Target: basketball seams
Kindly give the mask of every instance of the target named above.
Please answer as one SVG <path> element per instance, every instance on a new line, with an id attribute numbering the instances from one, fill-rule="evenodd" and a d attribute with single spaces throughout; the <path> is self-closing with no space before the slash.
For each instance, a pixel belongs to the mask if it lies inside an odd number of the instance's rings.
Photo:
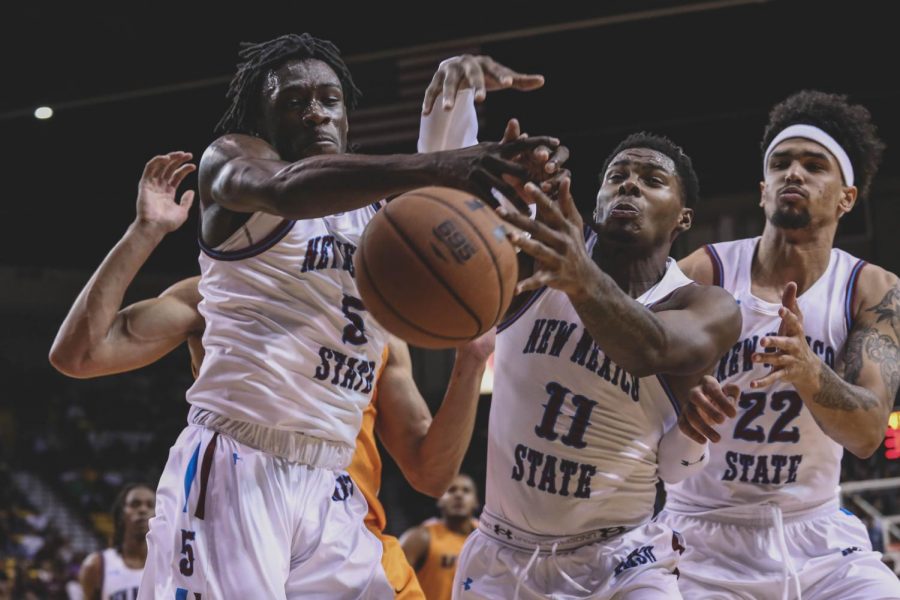
<path id="1" fill-rule="evenodd" d="M 451 203 L 444 200 L 438 197 L 420 191 L 416 194 L 436 202 L 451 210 L 464 220 L 481 240 L 483 245 L 491 258 L 498 281 L 500 293 L 500 301 L 497 308 L 497 312 L 491 326 L 496 325 L 502 315 L 504 308 L 502 305 L 505 295 L 504 284 L 500 267 L 497 258 L 493 252 L 489 242 L 482 234 L 478 227 L 461 211 Z"/>
<path id="2" fill-rule="evenodd" d="M 468 314 L 474 319 L 478 332 L 481 332 L 482 328 L 481 320 L 456 292 L 435 270 L 429 261 L 424 258 L 422 250 L 419 249 L 408 236 L 398 225 L 391 216 L 389 206 L 384 211 L 384 216 L 397 235 L 419 260 L 427 270 L 457 302 L 464 310 Z"/>
<path id="3" fill-rule="evenodd" d="M 381 301 L 382 306 L 388 309 L 400 320 L 414 329 L 424 334 L 432 337 L 454 341 L 462 341 L 470 339 L 469 337 L 453 337 L 431 332 L 424 329 L 415 323 L 407 319 L 390 304 L 378 287 L 368 268 L 366 254 L 363 252 L 358 255 L 361 261 L 361 267 L 360 271 L 364 274 L 369 286 Z"/>

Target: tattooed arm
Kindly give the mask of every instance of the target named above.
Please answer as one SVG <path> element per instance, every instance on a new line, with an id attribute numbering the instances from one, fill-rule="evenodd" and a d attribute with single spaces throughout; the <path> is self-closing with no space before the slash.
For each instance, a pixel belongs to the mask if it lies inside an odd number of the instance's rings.
<path id="1" fill-rule="evenodd" d="M 874 265 L 868 265 L 860 273 L 853 325 L 845 345 L 843 359 L 834 371 L 811 352 L 803 334 L 802 316 L 796 303 L 796 286 L 789 284 L 783 303 L 782 314 L 783 324 L 779 335 L 763 339 L 763 347 L 777 349 L 774 354 L 755 354 L 754 361 L 773 364 L 773 372 L 762 379 L 752 383 L 752 387 L 763 387 L 779 379 L 793 383 L 804 402 L 823 431 L 859 458 L 868 458 L 878 449 L 884 437 L 887 420 L 900 384 L 900 282 L 896 276 Z"/>

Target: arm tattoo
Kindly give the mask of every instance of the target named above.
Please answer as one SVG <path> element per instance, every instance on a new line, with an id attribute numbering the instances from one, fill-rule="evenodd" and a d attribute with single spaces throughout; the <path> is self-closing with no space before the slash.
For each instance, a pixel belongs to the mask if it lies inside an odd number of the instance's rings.
<path id="1" fill-rule="evenodd" d="M 879 366 L 880 372 L 889 397 L 893 398 L 900 387 L 900 349 L 895 338 L 880 332 L 872 326 L 863 326 L 850 332 L 845 350 L 842 374 L 845 382 L 857 385 L 865 359 Z M 900 286 L 895 286 L 889 290 L 878 304 L 864 310 L 877 314 L 876 323 L 884 321 L 888 322 L 898 339 L 900 339 Z M 820 381 L 822 391 L 830 402 L 840 401 L 840 397 L 829 397 L 829 389 L 835 389 L 834 385 L 827 386 L 824 369 Z"/>
<path id="2" fill-rule="evenodd" d="M 896 285 L 888 291 L 878 305 L 866 309 L 866 312 L 874 312 L 877 316 L 876 323 L 884 321 L 888 321 L 892 328 L 897 339 L 900 340 L 900 285 Z"/>
<path id="3" fill-rule="evenodd" d="M 819 391 L 812 397 L 816 403 L 826 408 L 837 410 L 852 411 L 862 409 L 867 411 L 877 407 L 879 403 L 874 394 L 867 389 L 863 388 L 852 389 L 832 370 L 823 364 L 819 376 Z"/>

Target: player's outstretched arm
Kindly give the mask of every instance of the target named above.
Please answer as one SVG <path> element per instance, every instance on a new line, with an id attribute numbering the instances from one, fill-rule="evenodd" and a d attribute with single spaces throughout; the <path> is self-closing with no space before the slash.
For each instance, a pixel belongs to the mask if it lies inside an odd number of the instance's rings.
<path id="1" fill-rule="evenodd" d="M 528 170 L 513 160 L 515 156 L 542 146 L 554 149 L 559 146 L 559 140 L 549 137 L 524 138 L 506 142 L 484 142 L 466 148 L 420 154 L 379 156 L 356 154 L 336 154 L 316 156 L 289 163 L 280 160 L 272 147 L 264 141 L 248 135 L 229 134 L 216 140 L 205 152 L 200 165 L 200 190 L 205 202 L 213 202 L 229 210 L 242 213 L 264 212 L 291 219 L 310 219 L 352 210 L 416 188 L 435 185 L 451 187 L 467 191 L 490 203 L 495 203 L 491 188 L 515 196 L 504 177 L 528 181 Z"/>
<path id="2" fill-rule="evenodd" d="M 780 311 L 782 322 L 777 335 L 763 338 L 760 343 L 768 352 L 753 354 L 753 361 L 773 366 L 770 374 L 751 383 L 752 387 L 763 388 L 777 381 L 785 381 L 793 385 L 823 431 L 856 456 L 868 459 L 883 441 L 889 415 L 900 384 L 900 282 L 896 276 L 874 265 L 868 265 L 861 271 L 857 285 L 859 300 L 841 363 L 833 370 L 812 351 L 804 333 L 802 313 L 797 302 L 797 285 L 791 281 L 785 290 Z"/>
<path id="3" fill-rule="evenodd" d="M 470 441 L 474 425 L 481 381 L 487 359 L 493 349 L 493 331 L 457 349 L 456 358 L 450 380 L 441 405 L 433 418 L 412 377 L 411 362 L 407 345 L 397 338 L 391 337 L 388 360 L 377 384 L 379 409 L 376 425 L 376 430 L 382 443 L 397 463 L 409 483 L 419 492 L 434 497 L 441 497 L 457 474 Z"/>
<path id="4" fill-rule="evenodd" d="M 127 371 L 153 362 L 179 345 L 190 335 L 203 330 L 203 321 L 196 308 L 199 298 L 196 278 L 185 280 L 173 286 L 159 297 L 122 308 L 124 294 L 137 272 L 166 234 L 184 224 L 193 199 L 193 191 L 183 193 L 180 203 L 176 202 L 176 189 L 186 175 L 196 168 L 188 162 L 190 153 L 174 152 L 169 154 L 155 157 L 146 164 L 139 186 L 136 218 L 123 237 L 106 257 L 79 295 L 61 326 L 50 352 L 50 362 L 61 372 L 73 377 L 85 378 Z"/>
<path id="5" fill-rule="evenodd" d="M 588 331 L 618 365 L 638 377 L 660 374 L 684 376 L 701 374 L 737 340 L 741 329 L 741 316 L 739 308 L 730 295 L 719 287 L 689 286 L 677 289 L 667 300 L 649 309 L 634 300 L 618 287 L 615 281 L 598 267 L 586 250 L 582 221 L 569 190 L 569 180 L 560 185 L 559 202 L 554 202 L 533 184 L 526 185 L 526 192 L 538 207 L 537 220 L 530 221 L 520 215 L 501 210 L 501 215 L 514 225 L 531 234 L 530 239 L 514 234 L 511 241 L 535 259 L 535 272 L 517 286 L 516 293 L 548 286 L 565 292 Z"/>

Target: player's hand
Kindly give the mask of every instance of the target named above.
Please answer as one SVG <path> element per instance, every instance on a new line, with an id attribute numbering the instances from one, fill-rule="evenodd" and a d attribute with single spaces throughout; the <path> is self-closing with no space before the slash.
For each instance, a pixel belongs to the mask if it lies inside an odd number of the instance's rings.
<path id="1" fill-rule="evenodd" d="M 558 199 L 559 186 L 562 180 L 571 177 L 570 172 L 562 167 L 569 158 L 569 149 L 560 143 L 555 149 L 542 145 L 538 146 L 529 152 L 522 153 L 513 157 L 514 161 L 524 166 L 528 173 L 528 179 L 534 182 L 541 182 L 540 186 L 542 190 L 552 198 Z M 529 137 L 527 133 L 523 133 L 517 119 L 511 119 L 508 123 L 501 142 L 508 142 Z M 519 198 L 530 198 L 524 191 L 524 181 L 511 178 L 507 176 L 503 178 L 514 188 Z"/>
<path id="2" fill-rule="evenodd" d="M 487 92 L 504 89 L 513 89 L 521 91 L 529 91 L 543 87 L 544 77 L 538 74 L 522 74 L 498 63 L 488 56 L 461 55 L 442 61 L 426 91 L 422 111 L 423 116 L 430 114 L 437 99 L 442 98 L 441 102 L 443 110 L 449 110 L 453 108 L 458 91 L 462 89 L 473 88 L 476 102 L 483 102 Z"/>
<path id="3" fill-rule="evenodd" d="M 559 201 L 555 202 L 531 182 L 524 187 L 530 201 L 537 205 L 536 220 L 498 208 L 498 214 L 516 228 L 530 234 L 529 238 L 517 232 L 509 233 L 510 242 L 535 259 L 535 270 L 531 276 L 519 282 L 516 289 L 516 294 L 546 286 L 563 291 L 574 301 L 578 301 L 588 293 L 587 285 L 596 280 L 598 268 L 585 248 L 583 221 L 575 206 L 570 190 L 571 180 L 564 177 L 559 187 Z"/>
<path id="4" fill-rule="evenodd" d="M 752 357 L 753 362 L 771 365 L 772 369 L 768 375 L 750 382 L 751 388 L 763 388 L 779 381 L 791 383 L 803 396 L 805 392 L 812 393 L 818 386 L 822 362 L 809 347 L 803 326 L 803 316 L 797 301 L 797 283 L 789 282 L 784 290 L 779 315 L 782 319 L 777 336 L 766 336 L 760 340 L 761 347 L 775 351 L 754 353 Z"/>
<path id="5" fill-rule="evenodd" d="M 721 437 L 713 427 L 724 423 L 727 418 L 733 418 L 737 415 L 736 404 L 740 395 L 740 390 L 735 384 L 726 384 L 723 388 L 714 377 L 708 375 L 703 378 L 700 384 L 690 390 L 687 403 L 683 407 L 678 419 L 678 426 L 684 434 L 698 443 L 704 444 L 708 440 L 714 443 L 720 442 Z"/>
<path id="6" fill-rule="evenodd" d="M 142 176 L 139 182 L 136 210 L 136 221 L 141 225 L 157 228 L 165 233 L 177 230 L 186 220 L 194 198 L 194 191 L 188 190 L 182 194 L 180 202 L 176 202 L 176 190 L 185 177 L 196 169 L 195 165 L 188 162 L 192 157 L 191 153 L 178 151 L 155 157 L 146 163 Z"/>
<path id="7" fill-rule="evenodd" d="M 457 355 L 467 357 L 472 359 L 474 363 L 480 366 L 484 365 L 490 356 L 494 351 L 496 339 L 496 328 L 492 328 L 480 336 L 457 347 Z"/>
<path id="8" fill-rule="evenodd" d="M 529 137 L 524 135 L 514 135 L 519 124 L 513 119 L 508 123 L 506 133 L 501 142 L 484 142 L 465 148 L 432 153 L 440 171 L 441 182 L 449 187 L 470 191 L 495 208 L 498 204 L 491 191 L 495 189 L 504 195 L 522 212 L 527 213 L 527 206 L 519 196 L 515 189 L 530 179 L 529 167 L 516 160 L 518 156 L 531 154 L 538 147 L 545 147 L 554 151 L 561 145 L 558 139 L 546 136 Z"/>

